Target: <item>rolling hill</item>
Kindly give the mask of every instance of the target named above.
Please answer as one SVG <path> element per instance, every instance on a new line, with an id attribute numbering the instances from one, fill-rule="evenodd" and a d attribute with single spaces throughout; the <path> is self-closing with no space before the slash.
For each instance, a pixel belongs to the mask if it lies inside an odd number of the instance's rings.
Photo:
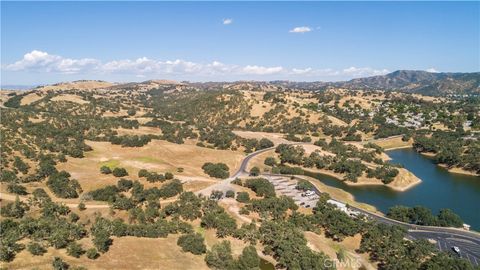
<path id="1" fill-rule="evenodd" d="M 339 87 L 351 89 L 372 89 L 397 91 L 430 95 L 461 94 L 469 94 L 480 93 L 480 72 L 470 73 L 433 73 L 425 71 L 399 70 L 385 75 L 362 78 L 354 79 L 344 82 L 335 83 L 332 85 Z"/>

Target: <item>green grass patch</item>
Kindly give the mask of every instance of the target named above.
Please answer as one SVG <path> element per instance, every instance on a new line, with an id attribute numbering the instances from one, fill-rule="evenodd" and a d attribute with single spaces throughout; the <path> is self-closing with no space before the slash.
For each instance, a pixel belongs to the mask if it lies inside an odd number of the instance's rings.
<path id="1" fill-rule="evenodd" d="M 198 226 L 200 227 L 196 227 L 195 230 L 195 232 L 201 234 L 199 235 L 205 236 L 205 228 Z"/>
<path id="2" fill-rule="evenodd" d="M 165 163 L 161 160 L 153 157 L 149 157 L 147 156 L 145 157 L 141 157 L 135 158 L 135 160 L 148 163 Z"/>
<path id="3" fill-rule="evenodd" d="M 100 163 L 100 167 L 102 166 L 106 166 L 110 168 L 111 169 L 115 169 L 113 168 L 119 167 L 120 162 L 117 160 L 107 160 L 109 161 L 102 162 Z"/>

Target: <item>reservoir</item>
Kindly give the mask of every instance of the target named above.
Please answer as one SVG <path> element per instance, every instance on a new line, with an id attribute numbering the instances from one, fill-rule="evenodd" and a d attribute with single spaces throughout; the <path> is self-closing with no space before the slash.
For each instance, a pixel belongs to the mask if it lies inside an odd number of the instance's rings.
<path id="1" fill-rule="evenodd" d="M 421 205 L 431 209 L 435 216 L 441 208 L 450 208 L 462 218 L 464 222 L 471 225 L 473 230 L 480 231 L 480 177 L 467 175 L 450 173 L 445 169 L 435 164 L 432 159 L 426 157 L 409 148 L 388 151 L 387 154 L 392 158 L 391 162 L 401 164 L 407 169 L 421 179 L 421 183 L 403 192 L 398 192 L 384 186 L 349 186 L 338 180 L 332 177 L 324 175 L 315 175 L 315 178 L 330 186 L 338 187 L 354 195 L 356 201 L 366 203 L 374 206 L 383 213 L 387 213 L 389 207 L 397 205 L 414 206 Z"/>

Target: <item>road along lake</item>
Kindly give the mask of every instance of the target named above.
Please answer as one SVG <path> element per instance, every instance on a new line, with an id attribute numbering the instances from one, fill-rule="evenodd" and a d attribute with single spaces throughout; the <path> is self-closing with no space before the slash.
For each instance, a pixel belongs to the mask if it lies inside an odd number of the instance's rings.
<path id="1" fill-rule="evenodd" d="M 423 181 L 421 183 L 403 192 L 398 192 L 384 186 L 350 186 L 330 176 L 319 174 L 308 175 L 315 177 L 325 184 L 343 189 L 355 196 L 355 200 L 372 205 L 382 212 L 387 213 L 389 208 L 396 205 L 403 205 L 412 207 L 417 205 L 421 205 L 430 208 L 435 216 L 441 208 L 450 208 L 462 218 L 464 222 L 471 225 L 473 230 L 480 231 L 480 177 L 453 173 L 448 172 L 446 169 L 436 165 L 432 159 L 424 156 L 409 148 L 387 151 L 387 154 L 392 158 L 391 162 L 401 164 Z"/>

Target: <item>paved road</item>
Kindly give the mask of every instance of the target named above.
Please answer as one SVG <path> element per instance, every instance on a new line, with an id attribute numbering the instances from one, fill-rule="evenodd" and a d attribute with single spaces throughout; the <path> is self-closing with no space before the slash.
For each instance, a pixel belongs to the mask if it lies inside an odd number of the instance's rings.
<path id="1" fill-rule="evenodd" d="M 476 232 L 465 231 L 460 229 L 413 225 L 390 219 L 385 217 L 356 207 L 350 206 L 350 208 L 354 209 L 379 222 L 391 225 L 398 225 L 407 228 L 407 234 L 410 239 L 434 239 L 437 243 L 437 248 L 443 251 L 451 252 L 451 249 L 454 245 L 459 247 L 461 251 L 459 255 L 463 258 L 467 259 L 475 265 L 480 266 L 480 234 Z M 209 196 L 212 190 L 220 190 L 224 192 L 232 188 L 231 183 L 234 179 L 241 176 L 248 175 L 247 169 L 248 163 L 252 158 L 262 153 L 275 149 L 275 147 L 260 150 L 247 155 L 242 162 L 239 169 L 230 177 L 224 180 L 220 181 L 216 184 L 195 193 Z M 86 204 L 87 208 L 108 208 L 110 205 L 102 204 Z M 16 197 L 10 194 L 0 193 L 1 198 L 13 201 Z M 72 204 L 66 203 L 69 208 L 77 207 L 77 204 Z M 312 143 L 291 143 L 295 145 L 310 144 Z M 319 194 L 321 193 L 315 186 L 315 191 Z M 23 197 L 20 197 L 21 200 L 27 200 Z M 264 174 L 271 176 L 271 174 Z"/>
<path id="2" fill-rule="evenodd" d="M 200 195 L 209 196 L 212 191 L 216 190 L 224 192 L 224 193 L 229 190 L 233 190 L 231 183 L 236 178 L 243 176 L 248 176 L 249 172 L 247 171 L 247 167 L 250 160 L 254 157 L 265 152 L 275 149 L 277 147 L 270 147 L 272 148 L 267 148 L 256 151 L 249 154 L 243 159 L 237 171 L 233 175 L 226 179 L 220 181 L 216 184 L 205 188 L 196 192 L 197 195 L 202 194 Z M 313 143 L 296 142 L 294 143 L 289 143 L 292 145 L 307 145 Z"/>
<path id="3" fill-rule="evenodd" d="M 476 232 L 461 230 L 463 229 L 413 225 L 397 221 L 356 207 L 350 206 L 350 208 L 359 212 L 381 223 L 392 225 L 397 225 L 407 229 L 407 236 L 411 239 L 430 239 L 436 241 L 436 247 L 442 251 L 453 252 L 451 247 L 456 246 L 460 248 L 460 252 L 459 256 L 468 260 L 474 265 L 480 266 L 480 234 Z M 223 181 L 228 186 L 231 181 L 237 177 L 247 174 L 246 169 L 250 160 L 257 155 L 275 148 L 274 147 L 254 152 L 245 157 L 238 171 L 230 178 Z M 262 174 L 265 176 L 276 176 L 273 174 Z M 315 191 L 319 194 L 321 193 L 315 186 Z M 295 143 L 298 144 L 310 144 L 308 143 Z M 394 137 L 398 137 L 402 135 L 392 136 Z"/>

